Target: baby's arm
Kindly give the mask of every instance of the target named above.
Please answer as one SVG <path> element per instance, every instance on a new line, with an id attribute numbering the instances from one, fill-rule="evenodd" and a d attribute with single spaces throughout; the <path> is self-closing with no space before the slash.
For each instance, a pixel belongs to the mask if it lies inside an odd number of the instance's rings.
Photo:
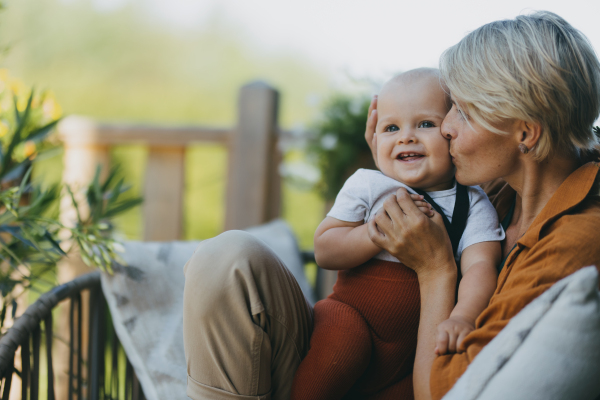
<path id="1" fill-rule="evenodd" d="M 461 258 L 461 270 L 463 277 L 459 284 L 458 301 L 449 318 L 438 326 L 438 336 L 435 350 L 438 355 L 457 352 L 465 336 L 475 328 L 475 320 L 487 306 L 491 297 L 496 289 L 497 281 L 496 265 L 499 263 L 501 255 L 501 246 L 499 241 L 491 241 L 477 243 L 466 248 L 463 252 Z"/>
<path id="2" fill-rule="evenodd" d="M 321 223 L 317 229 L 314 236 L 315 258 L 318 265 L 322 268 L 336 270 L 347 269 L 355 267 L 367 261 L 382 250 L 370 240 L 366 226 L 363 221 L 353 222 L 348 222 L 339 220 L 332 217 L 326 217 Z"/>
<path id="3" fill-rule="evenodd" d="M 377 255 L 382 249 L 373 243 L 369 236 L 367 226 L 363 221 L 353 222 L 342 221 L 332 217 L 326 217 L 321 223 L 317 229 L 314 236 L 315 259 L 317 263 L 321 268 L 334 270 L 349 269 L 362 264 Z M 434 215 L 430 205 L 423 201 L 423 197 L 412 193 L 411 197 L 419 209 L 429 216 Z"/>

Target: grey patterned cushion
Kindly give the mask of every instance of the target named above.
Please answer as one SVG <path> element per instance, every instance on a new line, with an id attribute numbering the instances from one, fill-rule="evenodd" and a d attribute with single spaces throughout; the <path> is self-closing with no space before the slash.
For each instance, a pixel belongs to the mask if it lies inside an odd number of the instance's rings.
<path id="1" fill-rule="evenodd" d="M 600 395 L 600 294 L 598 290 L 598 270 L 592 266 L 582 269 L 558 282 L 522 310 L 480 353 L 473 361 L 467 370 L 443 400 L 560 400 L 565 399 L 574 400 L 593 399 Z"/>
<path id="2" fill-rule="evenodd" d="M 112 275 L 102 275 L 102 287 L 109 306 L 117 334 L 133 366 L 148 400 L 187 400 L 186 391 L 187 372 L 183 346 L 182 314 L 184 279 L 182 268 L 193 253 L 199 242 L 126 242 L 125 247 L 126 251 L 123 257 L 127 263 L 127 267 L 117 267 Z M 304 276 L 302 262 L 295 238 L 288 226 L 281 219 L 270 223 L 247 230 L 269 245 L 293 273 L 308 299 L 314 301 L 311 289 Z"/>

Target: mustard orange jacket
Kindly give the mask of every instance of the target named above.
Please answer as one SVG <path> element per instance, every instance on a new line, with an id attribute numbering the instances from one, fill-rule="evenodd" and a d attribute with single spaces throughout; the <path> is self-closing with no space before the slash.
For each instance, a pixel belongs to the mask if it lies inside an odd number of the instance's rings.
<path id="1" fill-rule="evenodd" d="M 432 367 L 430 385 L 433 399 L 440 399 L 446 394 L 485 345 L 497 335 L 520 310 L 559 280 L 588 265 L 600 266 L 600 199 L 598 192 L 597 178 L 599 169 L 596 163 L 588 163 L 579 168 L 566 179 L 540 213 L 509 255 L 499 276 L 496 290 L 491 299 L 488 306 L 476 320 L 476 329 L 467 335 L 460 347 L 464 352 L 437 357 Z M 506 215 L 515 197 L 515 192 L 506 184 L 495 196 L 490 196 L 501 218 Z"/>

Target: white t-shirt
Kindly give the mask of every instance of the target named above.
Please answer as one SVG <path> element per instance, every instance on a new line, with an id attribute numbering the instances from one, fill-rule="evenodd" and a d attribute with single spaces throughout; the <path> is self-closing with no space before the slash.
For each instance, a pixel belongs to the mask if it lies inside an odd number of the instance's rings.
<path id="1" fill-rule="evenodd" d="M 348 179 L 337 196 L 334 204 L 327 216 L 348 222 L 369 222 L 383 205 L 384 200 L 390 195 L 395 193 L 400 187 L 404 187 L 411 193 L 416 193 L 413 189 L 402 183 L 391 178 L 376 170 L 360 169 Z M 474 244 L 487 241 L 500 241 L 504 239 L 505 235 L 498 219 L 496 211 L 482 189 L 477 186 L 469 186 L 468 191 L 470 206 L 466 226 L 457 250 L 456 260 L 459 261 L 463 250 Z M 456 184 L 452 189 L 428 192 L 430 196 L 440 207 L 451 223 L 456 197 Z M 382 251 L 374 257 L 382 260 L 400 262 L 396 258 L 386 251 Z"/>

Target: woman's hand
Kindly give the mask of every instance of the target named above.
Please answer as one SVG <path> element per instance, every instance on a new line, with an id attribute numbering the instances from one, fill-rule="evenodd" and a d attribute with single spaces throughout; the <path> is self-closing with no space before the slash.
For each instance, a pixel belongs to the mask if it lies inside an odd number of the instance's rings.
<path id="1" fill-rule="evenodd" d="M 401 188 L 396 193 L 385 200 L 382 208 L 368 224 L 369 236 L 374 243 L 396 257 L 404 264 L 417 273 L 421 298 L 421 310 L 416 353 L 413 371 L 413 382 L 415 399 L 431 399 L 429 384 L 431 369 L 436 355 L 435 351 L 438 325 L 449 318 L 455 303 L 457 269 L 450 241 L 441 216 L 435 211 L 433 217 L 428 217 L 418 206 L 405 188 Z"/>
<path id="2" fill-rule="evenodd" d="M 456 272 L 456 266 L 452 252 L 451 243 L 445 229 L 442 217 L 436 211 L 431 219 L 421 210 L 417 206 L 411 196 L 405 188 L 400 188 L 395 196 L 391 196 L 386 199 L 382 208 L 370 222 L 368 229 L 371 240 L 397 258 L 404 264 L 416 272 L 420 280 L 438 272 L 444 272 L 448 268 L 453 268 Z"/>
<path id="3" fill-rule="evenodd" d="M 455 303 L 457 269 L 448 235 L 445 229 L 441 215 L 435 212 L 433 217 L 429 218 L 415 204 L 406 189 L 400 188 L 396 194 L 385 200 L 382 210 L 368 224 L 369 236 L 374 243 L 396 257 L 404 264 L 417 273 L 421 298 L 421 309 L 416 353 L 413 371 L 413 382 L 415 398 L 420 400 L 431 399 L 430 384 L 430 374 L 434 360 L 437 356 L 435 352 L 438 325 L 449 318 Z"/>
<path id="4" fill-rule="evenodd" d="M 378 96 L 374 95 L 370 104 L 368 112 L 368 116 L 365 133 L 365 139 L 371 150 L 374 161 L 376 166 L 378 166 L 377 159 L 377 138 L 376 134 L 377 116 L 377 102 Z"/>

